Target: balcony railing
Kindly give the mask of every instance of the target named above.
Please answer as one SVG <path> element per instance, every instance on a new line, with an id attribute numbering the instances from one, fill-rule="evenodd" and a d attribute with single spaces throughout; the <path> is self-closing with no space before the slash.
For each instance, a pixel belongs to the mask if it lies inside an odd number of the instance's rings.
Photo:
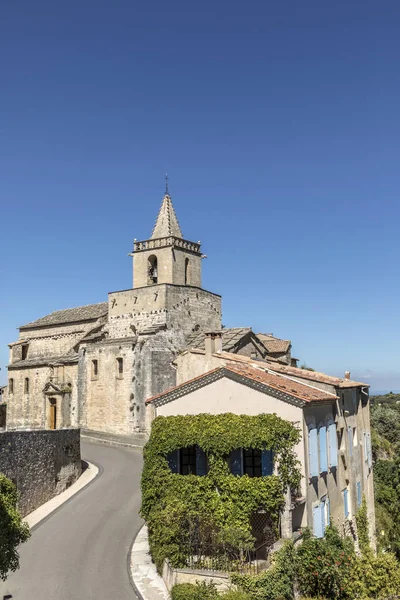
<path id="1" fill-rule="evenodd" d="M 200 253 L 200 243 L 196 243 L 173 236 L 159 238 L 142 241 L 138 241 L 134 240 L 134 247 L 133 251 L 136 252 L 146 250 L 159 248 L 167 246 L 173 246 L 177 247 L 194 252 Z"/>

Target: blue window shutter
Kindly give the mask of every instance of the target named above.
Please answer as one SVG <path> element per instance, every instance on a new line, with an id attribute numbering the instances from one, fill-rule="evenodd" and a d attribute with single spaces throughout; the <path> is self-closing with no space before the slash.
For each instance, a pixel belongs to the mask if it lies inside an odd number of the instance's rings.
<path id="1" fill-rule="evenodd" d="M 358 506 L 360 506 L 362 501 L 361 484 L 361 482 L 357 482 L 357 502 Z"/>
<path id="2" fill-rule="evenodd" d="M 241 476 L 243 472 L 242 465 L 242 449 L 240 448 L 232 451 L 230 457 L 230 467 L 232 475 Z"/>
<path id="3" fill-rule="evenodd" d="M 325 529 L 326 527 L 325 520 L 325 502 L 322 502 L 320 505 L 320 510 L 321 524 L 322 534 L 324 537 L 325 533 Z"/>
<path id="4" fill-rule="evenodd" d="M 368 450 L 367 437 L 367 433 L 365 432 L 363 432 L 363 438 L 364 456 L 364 462 L 368 462 Z"/>
<path id="5" fill-rule="evenodd" d="M 372 466 L 372 455 L 371 436 L 369 432 L 367 434 L 367 453 L 368 467 L 371 468 Z"/>
<path id="6" fill-rule="evenodd" d="M 273 451 L 271 450 L 263 450 L 262 453 L 262 476 L 268 476 L 273 474 Z"/>
<path id="7" fill-rule="evenodd" d="M 319 475 L 318 460 L 318 446 L 317 429 L 313 427 L 310 427 L 309 432 L 309 463 L 310 477 L 316 477 Z"/>
<path id="8" fill-rule="evenodd" d="M 200 448 L 201 447 L 196 446 L 196 475 L 201 476 L 205 476 L 207 472 L 207 460 L 205 452 Z"/>
<path id="9" fill-rule="evenodd" d="M 326 526 L 328 527 L 330 524 L 330 502 L 329 497 L 326 501 Z"/>
<path id="10" fill-rule="evenodd" d="M 179 450 L 175 450 L 167 455 L 167 460 L 170 468 L 173 473 L 178 473 L 178 461 L 179 463 L 178 454 Z"/>
<path id="11" fill-rule="evenodd" d="M 326 425 L 319 427 L 319 463 L 320 473 L 324 473 L 328 471 L 327 455 L 327 438 Z"/>
<path id="12" fill-rule="evenodd" d="M 313 530 L 314 536 L 318 538 L 322 538 L 323 536 L 322 524 L 321 515 L 321 505 L 320 505 L 313 507 Z"/>
<path id="13" fill-rule="evenodd" d="M 329 464 L 331 468 L 338 466 L 338 451 L 337 444 L 336 423 L 330 423 L 328 428 L 329 444 Z"/>
<path id="14" fill-rule="evenodd" d="M 353 431 L 351 426 L 348 427 L 348 432 L 349 450 L 349 455 L 352 456 L 353 456 Z"/>
<path id="15" fill-rule="evenodd" d="M 344 510 L 344 515 L 346 519 L 349 515 L 348 495 L 348 491 L 346 488 L 343 492 Z"/>

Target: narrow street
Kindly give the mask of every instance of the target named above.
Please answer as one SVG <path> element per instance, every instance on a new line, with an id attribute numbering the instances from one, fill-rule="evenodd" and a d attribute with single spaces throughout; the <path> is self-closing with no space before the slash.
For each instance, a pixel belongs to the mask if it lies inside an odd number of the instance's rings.
<path id="1" fill-rule="evenodd" d="M 141 524 L 138 512 L 140 505 L 140 477 L 142 461 L 141 451 L 129 448 L 116 448 L 98 444 L 82 443 L 82 458 L 96 464 L 101 469 L 98 477 L 68 501 L 33 531 L 31 539 L 20 548 L 20 570 L 10 575 L 6 582 L 0 582 L 0 600 L 9 595 L 15 600 L 133 600 L 137 598 L 130 583 L 127 566 L 127 559 L 131 543 Z"/>

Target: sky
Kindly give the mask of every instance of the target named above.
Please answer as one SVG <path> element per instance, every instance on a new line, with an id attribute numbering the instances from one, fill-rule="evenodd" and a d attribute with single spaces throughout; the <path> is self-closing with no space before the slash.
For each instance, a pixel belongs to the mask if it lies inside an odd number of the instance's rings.
<path id="1" fill-rule="evenodd" d="M 130 0 L 71 0 L 61 3 L 50 0 L 2 0 L 0 7 L 0 277 L 0 382 L 7 381 L 8 343 L 17 340 L 19 326 L 58 309 L 104 301 L 108 292 L 130 288 L 132 240 L 149 238 L 164 192 L 164 175 L 168 171 L 170 192 L 185 239 L 203 242 L 203 288 L 222 294 L 224 326 L 251 326 L 255 332 L 268 332 L 293 342 L 293 355 L 315 369 L 342 376 L 345 370 L 379 390 L 400 389 L 399 328 L 400 106 L 400 5 L 398 1 L 274 2 L 134 2 Z"/>

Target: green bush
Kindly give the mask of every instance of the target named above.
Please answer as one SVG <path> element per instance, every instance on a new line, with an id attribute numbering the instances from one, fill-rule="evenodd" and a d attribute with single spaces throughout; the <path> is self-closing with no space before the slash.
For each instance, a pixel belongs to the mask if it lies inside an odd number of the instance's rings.
<path id="1" fill-rule="evenodd" d="M 272 555 L 272 567 L 260 575 L 254 577 L 246 575 L 233 574 L 231 578 L 233 582 L 250 595 L 251 600 L 292 600 L 293 596 L 294 570 L 294 558 L 295 554 L 292 542 L 286 542 L 282 549 Z"/>
<path id="2" fill-rule="evenodd" d="M 367 506 L 365 497 L 363 494 L 362 502 L 356 514 L 356 522 L 357 526 L 359 543 L 360 549 L 362 554 L 366 554 L 370 550 L 369 529 L 367 511 Z"/>
<path id="3" fill-rule="evenodd" d="M 17 508 L 17 502 L 18 496 L 16 486 L 8 479 L 4 475 L 0 473 L 0 579 L 5 580 L 9 571 L 16 571 L 19 567 L 19 559 L 18 546 L 30 537 L 28 524 L 23 522 L 20 514 Z"/>
<path id="4" fill-rule="evenodd" d="M 389 553 L 382 553 L 375 555 L 370 551 L 355 562 L 349 579 L 346 586 L 349 598 L 359 599 L 387 599 L 400 594 L 400 566 L 393 554 Z"/>
<path id="5" fill-rule="evenodd" d="M 171 600 L 214 600 L 219 598 L 215 585 L 202 582 L 203 583 L 189 584 L 178 584 L 174 586 L 171 591 Z"/>
<path id="6" fill-rule="evenodd" d="M 226 600 L 252 600 L 251 596 L 245 592 L 243 591 L 235 591 L 233 590 L 221 595 L 221 599 Z"/>
<path id="7" fill-rule="evenodd" d="M 299 591 L 304 595 L 339 599 L 352 597 L 347 594 L 345 582 L 350 580 L 356 558 L 353 543 L 349 538 L 342 538 L 334 527 L 327 527 L 325 538 L 314 538 L 309 530 L 305 530 L 302 543 L 297 550 L 295 556 L 295 569 Z"/>

